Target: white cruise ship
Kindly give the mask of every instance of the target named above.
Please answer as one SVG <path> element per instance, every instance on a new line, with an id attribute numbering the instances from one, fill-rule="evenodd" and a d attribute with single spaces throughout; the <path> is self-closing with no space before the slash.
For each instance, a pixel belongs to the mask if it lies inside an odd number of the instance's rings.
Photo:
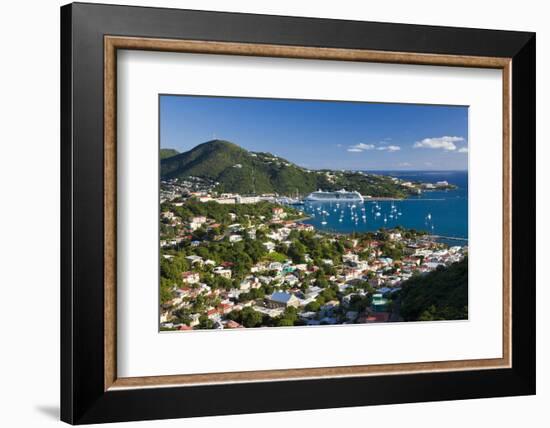
<path id="1" fill-rule="evenodd" d="M 303 200 L 308 201 L 359 201 L 364 202 L 363 196 L 359 192 L 355 191 L 348 192 L 344 189 L 336 191 L 327 191 L 327 192 L 320 190 L 311 193 Z"/>

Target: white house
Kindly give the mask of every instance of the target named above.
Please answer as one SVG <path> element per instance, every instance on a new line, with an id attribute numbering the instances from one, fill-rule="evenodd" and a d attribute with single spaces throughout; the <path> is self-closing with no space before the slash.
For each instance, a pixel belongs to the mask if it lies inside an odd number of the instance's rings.
<path id="1" fill-rule="evenodd" d="M 306 299 L 308 299 L 315 300 L 322 291 L 322 288 L 315 286 L 310 286 L 305 294 Z"/>
<path id="2" fill-rule="evenodd" d="M 236 198 L 236 202 L 240 204 L 252 204 L 260 202 L 260 197 L 258 196 L 237 196 Z"/>
<path id="3" fill-rule="evenodd" d="M 182 273 L 182 279 L 184 283 L 189 284 L 196 284 L 199 282 L 200 278 L 198 273 L 196 272 L 187 271 Z"/>
<path id="4" fill-rule="evenodd" d="M 291 274 L 289 274 L 285 276 L 284 280 L 286 283 L 292 287 L 292 286 L 296 285 L 299 281 L 297 277 Z"/>
<path id="5" fill-rule="evenodd" d="M 271 253 L 275 250 L 275 246 L 276 246 L 273 242 L 269 241 L 265 242 L 264 241 L 263 245 L 267 251 Z"/>
<path id="6" fill-rule="evenodd" d="M 251 282 L 250 281 L 245 279 L 240 283 L 239 287 L 241 291 L 246 291 L 250 290 L 251 286 Z"/>
<path id="7" fill-rule="evenodd" d="M 199 313 L 195 313 L 190 315 L 191 320 L 189 324 L 189 326 L 193 327 L 199 324 L 200 315 Z"/>
<path id="8" fill-rule="evenodd" d="M 229 236 L 229 241 L 233 243 L 242 241 L 242 236 L 237 234 L 234 234 Z"/>
<path id="9" fill-rule="evenodd" d="M 286 213 L 285 213 L 283 208 L 277 207 L 273 208 L 272 207 L 272 212 L 274 220 L 275 219 L 282 219 L 286 217 Z"/>
<path id="10" fill-rule="evenodd" d="M 357 262 L 359 261 L 359 257 L 357 254 L 351 253 L 347 253 L 342 256 L 342 261 L 345 263 Z"/>
<path id="11" fill-rule="evenodd" d="M 191 256 L 186 256 L 185 259 L 189 261 L 192 265 L 194 264 L 198 264 L 202 266 L 203 262 L 203 258 L 199 256 L 195 255 L 189 255 Z"/>
<path id="12" fill-rule="evenodd" d="M 282 271 L 283 267 L 282 263 L 278 262 L 271 262 L 268 267 L 270 271 L 271 270 L 274 270 L 279 272 Z"/>
<path id="13" fill-rule="evenodd" d="M 197 216 L 192 218 L 189 224 L 189 226 L 192 231 L 196 230 L 202 226 L 207 220 L 205 216 Z"/>
<path id="14" fill-rule="evenodd" d="M 169 211 L 163 211 L 161 214 L 163 218 L 170 220 L 174 219 L 175 216 L 174 213 L 173 213 Z"/>
<path id="15" fill-rule="evenodd" d="M 220 266 L 213 269 L 213 273 L 214 273 L 228 279 L 230 279 L 232 275 L 232 271 L 230 269 L 226 269 Z"/>
<path id="16" fill-rule="evenodd" d="M 274 231 L 267 235 L 267 237 L 274 241 L 281 241 L 283 238 L 281 234 L 278 232 Z"/>
<path id="17" fill-rule="evenodd" d="M 300 301 L 297 297 L 292 294 L 284 292 L 275 292 L 270 296 L 268 297 L 267 302 L 268 307 L 274 308 L 279 307 L 289 307 L 291 306 L 296 307 L 300 306 Z"/>

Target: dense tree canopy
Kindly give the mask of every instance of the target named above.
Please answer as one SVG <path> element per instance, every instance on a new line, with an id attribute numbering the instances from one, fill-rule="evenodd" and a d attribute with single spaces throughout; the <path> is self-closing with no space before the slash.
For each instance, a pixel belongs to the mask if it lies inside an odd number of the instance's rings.
<path id="1" fill-rule="evenodd" d="M 468 261 L 467 257 L 461 261 L 446 268 L 440 266 L 434 271 L 424 275 L 414 276 L 403 284 L 401 295 L 401 304 L 400 311 L 403 318 L 407 321 L 450 320 L 467 319 L 468 315 Z"/>

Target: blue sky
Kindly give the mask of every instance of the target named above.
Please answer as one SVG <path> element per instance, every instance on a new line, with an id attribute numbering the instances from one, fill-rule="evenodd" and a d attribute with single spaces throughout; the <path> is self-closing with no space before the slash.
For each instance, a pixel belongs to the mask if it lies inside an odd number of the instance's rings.
<path id="1" fill-rule="evenodd" d="M 251 151 L 260 151 L 272 153 L 304 167 L 315 169 L 322 168 L 364 170 L 466 170 L 468 163 L 468 108 L 463 106 L 445 106 L 297 100 L 184 96 L 160 95 L 161 148 L 174 148 L 181 152 L 189 150 L 197 145 L 215 138 L 231 141 Z"/>

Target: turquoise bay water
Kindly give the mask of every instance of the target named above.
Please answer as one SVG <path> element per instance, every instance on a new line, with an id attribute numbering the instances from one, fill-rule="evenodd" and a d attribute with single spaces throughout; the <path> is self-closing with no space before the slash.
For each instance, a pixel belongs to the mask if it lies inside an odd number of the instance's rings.
<path id="1" fill-rule="evenodd" d="M 447 237 L 468 238 L 468 171 L 377 171 L 376 173 L 400 178 L 405 180 L 427 182 L 433 183 L 444 180 L 459 187 L 455 190 L 445 191 L 427 191 L 418 196 L 396 201 L 373 201 L 340 203 L 332 202 L 306 202 L 302 210 L 312 217 L 304 222 L 315 226 L 317 230 L 345 233 L 375 231 L 383 227 L 388 228 L 400 226 L 429 232 L 433 234 Z M 455 242 L 454 245 L 462 245 L 465 243 Z"/>

